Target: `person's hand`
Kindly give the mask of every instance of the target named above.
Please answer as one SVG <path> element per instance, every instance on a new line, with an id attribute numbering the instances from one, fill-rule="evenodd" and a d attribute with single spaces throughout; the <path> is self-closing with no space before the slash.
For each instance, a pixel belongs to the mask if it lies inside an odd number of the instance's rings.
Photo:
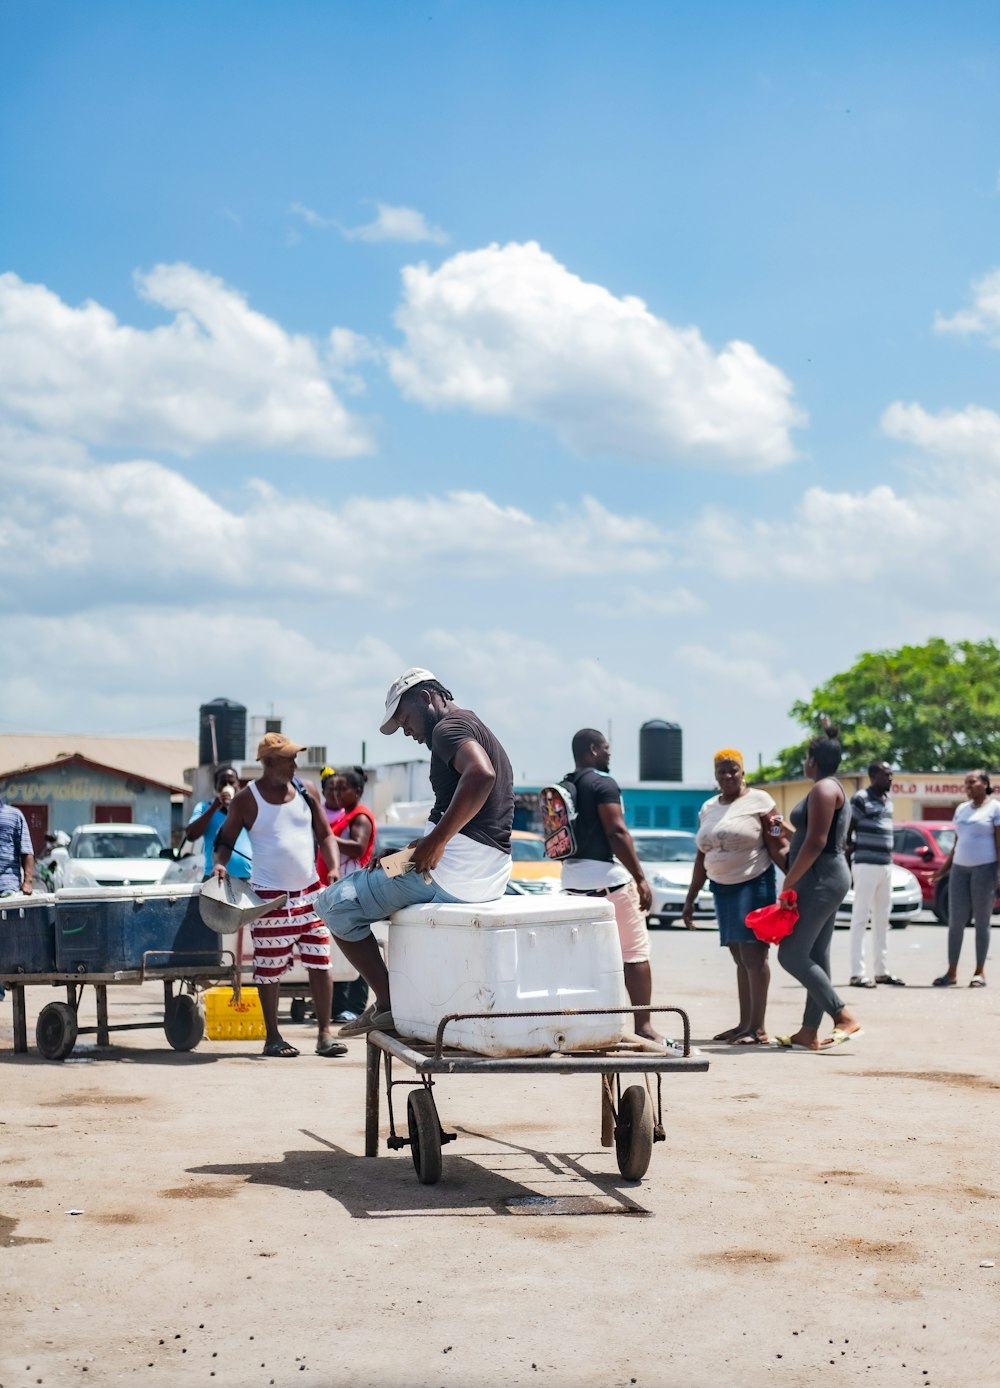
<path id="1" fill-rule="evenodd" d="M 213 866 L 212 875 L 215 880 L 220 883 L 224 882 L 228 876 L 227 868 L 221 864 L 217 864 Z"/>
<path id="2" fill-rule="evenodd" d="M 694 903 L 686 900 L 682 909 L 681 919 L 687 929 L 695 929 L 694 913 Z"/>
<path id="3" fill-rule="evenodd" d="M 764 835 L 776 838 L 787 839 L 791 834 L 790 826 L 786 824 L 780 812 L 776 809 L 761 815 Z M 772 830 L 776 825 L 780 832 L 772 835 Z"/>
<path id="4" fill-rule="evenodd" d="M 780 905 L 786 909 L 795 908 L 797 901 L 797 894 L 794 889 L 785 888 L 779 895 L 778 900 Z"/>
<path id="5" fill-rule="evenodd" d="M 25 881 L 22 885 L 22 895 L 33 895 L 33 881 Z"/>
<path id="6" fill-rule="evenodd" d="M 372 872 L 379 868 L 383 859 L 397 852 L 402 851 L 400 848 L 386 848 L 371 857 L 365 871 Z M 404 848 L 413 849 L 421 840 L 417 839 L 403 846 Z"/>
<path id="7" fill-rule="evenodd" d="M 935 885 L 947 875 L 947 865 L 942 865 L 935 870 L 930 879 L 932 885 Z"/>
<path id="8" fill-rule="evenodd" d="M 644 912 L 648 912 L 652 905 L 652 891 L 648 882 L 645 878 L 641 878 L 636 883 L 638 894 L 640 907 Z"/>
<path id="9" fill-rule="evenodd" d="M 414 871 L 421 874 L 426 874 L 439 864 L 443 856 L 446 844 L 438 840 L 434 831 L 431 832 L 411 845 L 411 859 Z"/>

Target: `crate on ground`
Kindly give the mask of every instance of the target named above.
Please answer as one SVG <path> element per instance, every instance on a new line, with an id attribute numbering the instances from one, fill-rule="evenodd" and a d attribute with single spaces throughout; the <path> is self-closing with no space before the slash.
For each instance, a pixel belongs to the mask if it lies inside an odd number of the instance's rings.
<path id="1" fill-rule="evenodd" d="M 207 975 L 219 970 L 222 960 L 221 937 L 202 922 L 198 904 L 200 885 L 171 884 L 136 887 L 68 888 L 56 892 L 56 967 L 62 973 L 107 973 L 203 967 Z"/>
<path id="2" fill-rule="evenodd" d="M 0 899 L 0 976 L 42 974 L 55 972 L 55 895 L 43 894 L 15 895 Z"/>
<path id="3" fill-rule="evenodd" d="M 216 987 L 206 990 L 204 995 L 206 1026 L 206 1034 L 209 1039 L 217 1041 L 245 1041 L 264 1039 L 266 1032 L 264 1019 L 257 988 L 242 988 L 240 1002 L 235 1001 L 233 989 L 226 987 Z"/>

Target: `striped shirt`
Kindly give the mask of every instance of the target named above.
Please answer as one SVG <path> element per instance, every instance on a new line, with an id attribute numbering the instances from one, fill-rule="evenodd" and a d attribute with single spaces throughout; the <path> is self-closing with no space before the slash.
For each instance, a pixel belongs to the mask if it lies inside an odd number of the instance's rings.
<path id="1" fill-rule="evenodd" d="M 893 810 L 891 796 L 887 794 L 884 799 L 874 795 L 869 787 L 854 794 L 851 800 L 852 821 L 854 829 L 854 846 L 853 861 L 859 864 L 890 865 L 893 843 Z"/>
<path id="2" fill-rule="evenodd" d="M 0 799 L 0 892 L 19 892 L 22 884 L 21 856 L 33 853 L 30 831 L 22 812 Z"/>

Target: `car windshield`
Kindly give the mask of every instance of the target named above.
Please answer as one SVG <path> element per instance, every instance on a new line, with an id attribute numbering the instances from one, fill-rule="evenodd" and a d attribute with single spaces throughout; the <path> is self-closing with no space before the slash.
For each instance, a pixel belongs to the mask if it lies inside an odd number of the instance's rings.
<path id="1" fill-rule="evenodd" d="M 393 825 L 378 825 L 376 829 L 376 850 L 378 854 L 401 850 L 423 835 L 423 826 Z"/>
<path id="2" fill-rule="evenodd" d="M 954 829 L 948 828 L 943 828 L 929 831 L 931 835 L 941 852 L 946 855 L 950 853 L 954 845 L 956 836 Z"/>
<path id="3" fill-rule="evenodd" d="M 511 838 L 511 855 L 514 862 L 527 861 L 542 861 L 546 859 L 543 840 Z"/>
<path id="4" fill-rule="evenodd" d="M 163 846 L 161 839 L 153 830 L 145 833 L 125 833 L 107 832 L 82 834 L 71 849 L 71 856 L 83 859 L 128 859 L 157 858 Z"/>
<path id="5" fill-rule="evenodd" d="M 697 852 L 695 836 L 691 834 L 679 833 L 664 837 L 633 834 L 632 837 L 638 859 L 649 862 L 694 862 Z"/>

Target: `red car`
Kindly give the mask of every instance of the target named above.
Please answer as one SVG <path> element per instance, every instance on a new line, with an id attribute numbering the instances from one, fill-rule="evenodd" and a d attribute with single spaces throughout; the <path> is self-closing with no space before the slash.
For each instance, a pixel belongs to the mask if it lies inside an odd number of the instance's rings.
<path id="1" fill-rule="evenodd" d="M 948 877 L 935 884 L 931 881 L 933 875 L 950 855 L 955 839 L 954 825 L 949 821 L 905 821 L 894 825 L 892 861 L 914 873 L 920 885 L 925 906 L 929 906 L 943 925 L 948 923 Z M 1000 912 L 1000 896 L 994 906 L 994 913 Z"/>

